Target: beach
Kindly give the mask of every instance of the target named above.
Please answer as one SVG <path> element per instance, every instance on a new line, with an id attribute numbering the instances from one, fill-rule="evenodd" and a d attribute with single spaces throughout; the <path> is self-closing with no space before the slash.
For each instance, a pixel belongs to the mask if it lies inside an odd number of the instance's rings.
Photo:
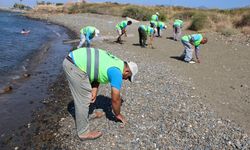
<path id="1" fill-rule="evenodd" d="M 135 83 L 124 82 L 123 87 L 121 92 L 123 101 L 122 108 L 122 113 L 127 119 L 129 123 L 123 128 L 120 127 L 120 123 L 113 121 L 109 116 L 90 121 L 90 129 L 96 129 L 101 130 L 104 134 L 101 138 L 91 141 L 81 141 L 77 138 L 75 128 L 74 119 L 72 115 L 74 111 L 73 100 L 63 73 L 55 82 L 51 83 L 50 90 L 51 96 L 47 99 L 43 101 L 45 108 L 34 113 L 34 117 L 30 124 L 22 127 L 17 131 L 15 136 L 6 136 L 3 142 L 11 148 L 26 149 L 30 149 L 34 148 L 41 149 L 250 149 L 249 129 L 250 123 L 250 103 L 249 99 L 250 89 L 250 72 L 249 68 L 250 62 L 249 39 L 239 43 L 239 37 L 232 37 L 226 38 L 217 33 L 213 32 L 205 33 L 209 40 L 207 44 L 201 47 L 201 64 L 188 64 L 176 59 L 183 51 L 182 43 L 171 40 L 172 34 L 172 28 L 168 25 L 167 32 L 163 31 L 163 38 L 155 38 L 154 43 L 154 49 L 146 48 L 141 48 L 138 44 L 138 34 L 137 29 L 140 24 L 148 24 L 148 22 L 140 22 L 128 27 L 128 37 L 123 38 L 124 44 L 119 44 L 115 43 L 116 32 L 114 26 L 124 18 L 103 15 L 89 14 L 74 14 L 44 15 L 46 16 L 32 14 L 30 17 L 41 19 L 45 19 L 50 22 L 61 25 L 68 28 L 78 35 L 72 38 L 78 38 L 80 29 L 87 25 L 92 25 L 100 29 L 102 38 L 97 39 L 92 42 L 92 47 L 104 49 L 125 60 L 137 62 L 139 68 L 139 72 L 137 77 Z M 110 115 L 110 90 L 109 85 L 101 85 L 96 104 L 91 107 L 104 109 L 105 113 Z M 193 32 L 183 30 L 184 34 Z"/>

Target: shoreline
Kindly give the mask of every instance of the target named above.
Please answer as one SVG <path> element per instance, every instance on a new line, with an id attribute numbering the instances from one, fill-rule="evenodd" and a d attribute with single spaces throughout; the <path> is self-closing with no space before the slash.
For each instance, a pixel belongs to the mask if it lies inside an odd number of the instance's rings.
<path id="1" fill-rule="evenodd" d="M 32 120 L 26 119 L 22 121 L 18 121 L 23 125 L 17 125 L 17 128 L 15 127 L 7 132 L 1 133 L 0 147 L 7 149 L 17 147 L 14 145 L 23 145 L 24 150 L 28 146 L 33 144 L 31 141 L 32 139 L 30 135 L 35 135 L 37 130 L 45 125 L 36 120 L 39 120 L 40 115 L 46 114 L 46 112 L 41 113 L 37 114 L 38 112 L 46 110 L 46 104 L 50 102 L 48 100 L 53 94 L 53 88 L 51 84 L 55 84 L 56 81 L 61 78 L 62 74 L 61 72 L 59 73 L 54 81 L 49 82 L 50 78 L 43 79 L 43 75 L 39 74 L 46 74 L 46 72 L 42 72 L 37 70 L 37 66 L 41 67 L 42 64 L 46 66 L 46 62 L 44 60 L 49 58 L 48 55 L 53 52 L 54 46 L 55 48 L 55 43 L 58 43 L 59 38 L 57 39 L 52 39 L 42 44 L 38 51 L 26 58 L 26 59 L 20 66 L 21 70 L 23 67 L 27 70 L 22 73 L 18 74 L 19 78 L 15 79 L 11 79 L 9 83 L 12 87 L 11 91 L 6 93 L 2 93 L 4 98 L 8 98 L 11 97 L 22 98 L 22 94 L 18 97 L 18 93 L 30 93 L 29 88 L 24 91 L 20 91 L 19 87 L 31 85 L 29 86 L 33 87 L 36 82 L 34 84 L 32 78 L 42 78 L 46 84 L 47 80 L 49 84 L 45 91 L 38 95 L 44 95 L 44 97 L 40 99 L 36 99 L 42 96 L 35 96 L 30 100 L 26 99 L 22 105 L 26 105 L 32 108 L 29 112 Z M 57 24 L 53 24 L 63 29 L 65 34 L 67 34 L 67 38 L 72 39 L 76 34 L 68 28 Z M 47 23 L 45 20 L 28 18 L 28 19 L 41 21 L 42 22 Z M 43 89 L 38 85 L 33 89 Z M 45 118 L 41 118 L 40 122 L 43 122 Z M 64 35 L 60 35 L 60 39 L 64 37 Z M 27 74 L 27 77 L 23 77 L 23 74 Z M 56 107 L 56 104 L 52 105 Z M 55 61 L 58 59 L 56 57 Z M 52 73 L 50 76 L 54 75 Z M 55 42 L 54 44 L 51 42 Z M 24 94 L 29 95 L 31 94 Z M 67 49 L 64 50 L 67 51 Z M 42 85 L 45 86 L 47 85 Z"/>
<path id="2" fill-rule="evenodd" d="M 167 66 L 166 73 L 159 73 L 156 69 L 161 69 L 162 66 L 166 65 L 163 61 L 163 54 L 157 54 L 159 60 L 153 61 L 155 56 L 151 50 L 143 49 L 144 50 L 138 49 L 138 52 L 128 51 L 121 52 L 125 47 L 126 43 L 120 46 L 109 41 L 104 42 L 98 41 L 93 45 L 102 44 L 103 48 L 111 49 L 112 52 L 124 58 L 129 57 L 138 61 L 140 66 L 144 66 L 144 70 L 140 70 L 145 73 L 151 69 L 159 74 L 150 73 L 155 77 L 152 79 L 143 76 L 135 85 L 135 88 L 125 83 L 125 87 L 129 88 L 131 92 L 135 91 L 140 92 L 139 88 L 145 89 L 139 94 L 134 93 L 137 97 L 136 101 L 128 94 L 123 92 L 125 99 L 128 99 L 123 110 L 131 118 L 130 123 L 134 125 L 139 125 L 132 119 L 138 118 L 142 121 L 137 128 L 133 127 L 132 125 L 122 130 L 117 127 L 117 124 L 107 120 L 102 119 L 102 121 L 109 125 L 102 124 L 101 126 L 106 133 L 104 137 L 95 141 L 80 142 L 76 137 L 74 130 L 74 123 L 72 118 L 69 114 L 69 105 L 72 99 L 64 77 L 62 74 L 54 84 L 53 82 L 52 94 L 54 92 L 53 96 L 49 98 L 46 104 L 54 114 L 50 114 L 46 113 L 46 109 L 42 110 L 43 117 L 38 113 L 37 115 L 38 125 L 45 124 L 36 131 L 33 141 L 25 144 L 29 147 L 32 142 L 36 142 L 31 147 L 41 148 L 42 144 L 46 148 L 52 148 L 79 149 L 83 146 L 91 148 L 97 148 L 102 145 L 107 148 L 113 148 L 118 147 L 122 149 L 135 148 L 154 148 L 165 148 L 164 145 L 173 145 L 173 142 L 178 142 L 179 148 L 182 148 L 186 145 L 177 140 L 181 140 L 197 143 L 197 142 L 205 148 L 206 144 L 202 140 L 202 134 L 206 134 L 205 137 L 209 139 L 208 141 L 216 145 L 209 145 L 215 148 L 224 148 L 219 146 L 223 140 L 225 141 L 224 145 L 232 148 L 237 147 L 237 141 L 241 144 L 249 147 L 249 144 L 243 143 L 249 140 L 244 131 L 238 127 L 237 123 L 217 117 L 213 119 L 214 115 L 213 112 L 208 112 L 212 108 L 207 108 L 199 97 L 201 95 L 192 95 L 194 91 L 184 90 L 185 87 L 193 89 L 194 86 L 185 82 L 193 82 L 180 78 L 181 79 L 174 78 L 175 74 L 172 74 L 173 68 Z M 165 74 L 169 74 L 174 76 L 166 77 L 167 84 L 169 84 L 173 87 L 169 87 L 164 81 L 158 82 L 159 86 L 163 87 L 168 89 L 163 102 L 157 101 L 161 97 L 149 97 L 166 108 L 157 105 L 147 100 L 148 96 L 143 96 L 144 92 L 151 92 L 150 89 L 155 90 L 160 96 L 163 95 L 152 80 L 155 78 L 155 81 L 160 80 L 156 77 L 160 75 L 163 79 Z M 134 116 L 141 113 L 136 109 L 138 104 L 147 108 L 152 105 L 147 111 L 156 113 L 154 114 L 148 114 L 144 112 L 147 117 L 158 118 L 158 120 L 149 120 L 144 122 L 141 116 Z M 146 135 L 150 135 L 151 132 L 163 136 L 159 139 L 164 139 L 166 143 L 163 141 L 155 142 L 160 145 L 155 146 L 147 140 L 160 138 L 152 133 L 152 137 L 144 137 L 141 132 L 145 132 Z M 164 130 L 168 130 L 168 133 L 155 129 L 150 125 L 149 121 L 156 123 L 155 127 L 164 128 L 160 125 L 166 124 Z M 144 88 L 139 86 L 139 84 L 145 77 L 151 85 L 146 84 Z M 152 64 L 158 65 L 153 67 L 147 62 L 137 55 L 139 52 L 143 57 L 147 57 Z M 73 35 L 77 35 L 76 31 L 80 26 L 76 24 L 77 28 L 68 27 L 73 33 Z M 106 89 L 102 88 L 100 94 L 106 95 L 110 92 Z M 206 117 L 204 118 L 198 118 L 188 115 L 193 113 Z M 172 117 L 178 121 L 175 127 L 172 118 Z M 97 127 L 98 122 L 94 120 L 93 127 Z M 141 146 L 137 141 L 136 141 L 138 137 L 140 142 L 145 141 Z M 163 112 L 167 115 L 162 116 L 157 107 Z M 181 122 L 188 126 L 181 127 Z M 186 138 L 186 133 L 193 136 Z M 242 136 L 243 138 L 237 140 L 237 136 Z M 211 124 L 216 127 L 206 127 Z M 185 117 L 189 117 L 190 120 L 187 121 Z M 159 122 L 156 121 L 163 121 L 163 123 L 156 124 Z M 195 122 L 188 125 L 186 123 L 189 122 Z M 53 23 L 57 24 L 58 23 L 55 19 Z M 225 135 L 228 139 L 222 139 Z M 132 40 L 127 39 L 127 42 L 131 42 Z M 194 148 L 188 144 L 187 147 Z M 176 92 L 175 88 L 181 91 Z M 147 128 L 146 132 L 142 127 Z M 212 139 L 214 135 L 217 139 Z M 111 142 L 113 138 L 115 144 Z M 52 22 L 53 18 L 48 19 Z M 149 103 L 145 106 L 144 102 Z M 175 62 L 170 65 L 172 65 L 179 62 Z M 53 112 L 54 107 L 57 110 Z M 131 143 L 127 140 L 132 140 L 132 143 Z M 128 108 L 132 109 L 131 113 Z M 103 32 L 107 33 L 110 31 L 105 31 Z M 200 110 L 200 114 L 196 110 Z M 163 134 L 161 132 L 165 133 L 167 137 Z M 160 64 L 157 63 L 160 59 Z M 183 85 L 181 84 L 186 84 L 189 86 Z M 131 107 L 133 104 L 135 108 Z M 54 113 L 57 111 L 61 113 Z M 200 121 L 193 121 L 197 119 Z M 199 141 L 197 137 L 201 138 Z M 78 147 L 71 147 L 75 145 Z M 173 146 L 171 148 L 178 148 Z M 121 139 L 120 144 L 118 141 Z M 65 23 L 63 26 L 67 26 Z M 105 142 L 107 145 L 103 145 Z M 164 120 L 168 121 L 165 123 Z"/>

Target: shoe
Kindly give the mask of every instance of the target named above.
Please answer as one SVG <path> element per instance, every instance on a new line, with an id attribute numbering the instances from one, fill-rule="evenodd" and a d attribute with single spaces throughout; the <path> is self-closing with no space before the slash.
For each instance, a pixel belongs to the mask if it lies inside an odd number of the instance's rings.
<path id="1" fill-rule="evenodd" d="M 191 60 L 192 61 L 190 61 L 187 63 L 193 64 L 197 62 Z"/>
<path id="2" fill-rule="evenodd" d="M 79 137 L 81 141 L 92 140 L 96 139 L 102 136 L 102 132 L 98 131 L 92 131 L 90 132 L 89 132 L 85 134 L 79 136 Z"/>

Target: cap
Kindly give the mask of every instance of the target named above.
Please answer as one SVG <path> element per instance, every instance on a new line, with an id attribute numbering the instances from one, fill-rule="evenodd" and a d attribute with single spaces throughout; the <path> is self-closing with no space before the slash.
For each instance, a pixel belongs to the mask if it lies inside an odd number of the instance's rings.
<path id="1" fill-rule="evenodd" d="M 156 11 L 156 15 L 159 15 L 158 11 L 157 13 Z"/>
<path id="2" fill-rule="evenodd" d="M 95 29 L 95 36 L 98 37 L 100 33 L 101 32 L 97 29 Z"/>
<path id="3" fill-rule="evenodd" d="M 136 63 L 132 62 L 129 62 L 127 63 L 129 67 L 131 72 L 132 72 L 132 74 L 129 78 L 129 81 L 132 82 L 134 81 L 134 78 L 138 71 L 138 67 Z"/>

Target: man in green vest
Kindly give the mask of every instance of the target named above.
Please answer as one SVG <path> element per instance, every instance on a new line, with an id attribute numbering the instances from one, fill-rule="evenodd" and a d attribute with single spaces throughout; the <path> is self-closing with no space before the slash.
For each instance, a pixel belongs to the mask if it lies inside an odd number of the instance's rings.
<path id="1" fill-rule="evenodd" d="M 91 38 L 92 40 L 93 38 L 98 36 L 100 32 L 98 29 L 92 26 L 88 26 L 86 27 L 81 29 L 80 32 L 80 42 L 78 46 L 76 47 L 78 48 L 82 47 L 82 46 L 85 42 L 86 40 L 87 44 L 87 45 L 85 46 L 90 47 Z"/>
<path id="2" fill-rule="evenodd" d="M 199 63 L 201 62 L 199 55 L 199 48 L 200 44 L 206 44 L 208 40 L 207 38 L 202 36 L 202 34 L 194 34 L 190 35 L 186 35 L 181 38 L 181 41 L 184 47 L 184 51 L 182 55 L 179 57 L 182 59 L 186 62 L 189 63 L 196 63 L 192 60 L 193 56 L 193 48 L 191 47 L 194 47 L 195 51 L 196 60 L 197 60 L 196 62 Z"/>
<path id="3" fill-rule="evenodd" d="M 118 34 L 117 41 L 115 42 L 121 43 L 121 38 L 124 33 L 127 38 L 126 29 L 127 26 L 132 24 L 132 21 L 128 20 L 130 21 L 123 21 L 119 23 L 116 25 L 116 29 Z"/>
<path id="4" fill-rule="evenodd" d="M 179 19 L 177 19 L 174 21 L 173 28 L 173 39 L 176 41 L 178 41 L 181 34 L 181 30 L 183 26 L 183 21 Z"/>
<path id="5" fill-rule="evenodd" d="M 125 117 L 121 113 L 121 101 L 120 92 L 122 84 L 122 80 L 128 80 L 132 82 L 134 81 L 134 77 L 137 73 L 138 69 L 137 65 L 133 62 L 126 62 L 120 59 L 108 52 L 100 49 L 92 48 L 80 48 L 70 52 L 68 56 L 64 59 L 63 64 L 64 71 L 66 75 L 69 85 L 72 94 L 74 99 L 75 111 L 76 126 L 78 137 L 83 140 L 95 139 L 101 136 L 103 134 L 99 131 L 89 131 L 89 123 L 88 117 L 89 107 L 90 103 L 94 103 L 96 99 L 98 90 L 99 84 L 105 84 L 110 83 L 111 87 L 112 107 L 115 118 L 121 121 L 125 126 L 126 122 Z M 101 117 L 100 113 L 96 113 L 96 117 Z"/>
<path id="6" fill-rule="evenodd" d="M 139 42 L 141 47 L 144 48 L 146 47 L 146 43 L 148 35 L 150 38 L 150 40 L 148 46 L 150 46 L 152 49 L 153 45 L 152 47 L 154 35 L 156 31 L 156 29 L 151 27 L 152 26 L 140 25 L 138 29 L 139 35 Z"/>
<path id="7" fill-rule="evenodd" d="M 158 18 L 159 14 L 157 11 L 155 15 L 154 13 L 151 17 L 150 21 L 150 25 L 152 28 L 156 28 L 159 20 Z"/>
<path id="8" fill-rule="evenodd" d="M 157 29 L 158 37 L 161 37 L 161 30 L 165 30 L 167 27 L 164 22 L 160 21 L 158 21 L 157 25 Z"/>
<path id="9" fill-rule="evenodd" d="M 156 22 L 160 20 L 158 19 L 159 13 L 157 12 L 151 16 L 151 20 L 149 21 L 156 21 Z"/>

